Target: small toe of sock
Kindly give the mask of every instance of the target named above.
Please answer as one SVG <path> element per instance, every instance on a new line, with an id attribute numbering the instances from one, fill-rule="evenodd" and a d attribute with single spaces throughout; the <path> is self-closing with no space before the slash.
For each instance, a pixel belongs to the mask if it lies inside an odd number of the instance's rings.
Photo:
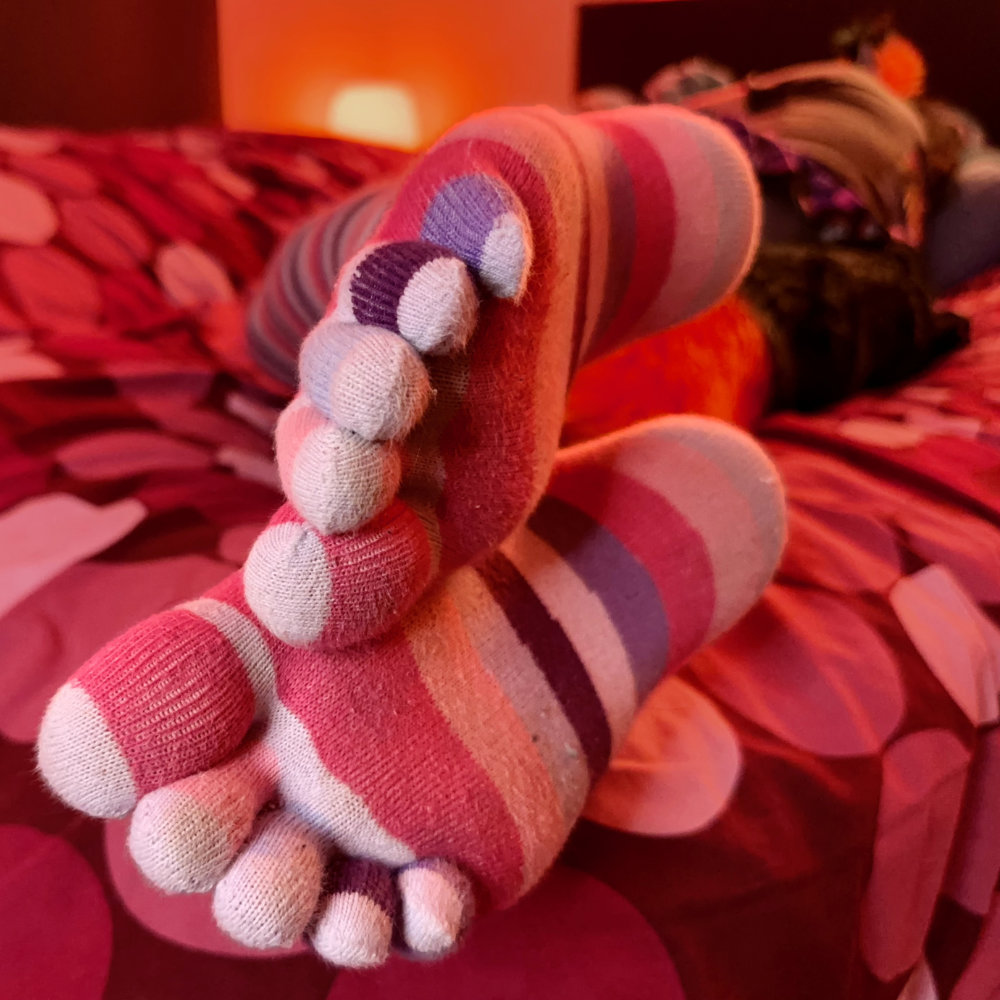
<path id="1" fill-rule="evenodd" d="M 322 634 L 331 611 L 330 597 L 332 588 L 331 571 L 320 536 L 308 525 L 296 519 L 273 523 L 258 536 L 248 556 L 244 569 L 244 587 L 248 604 L 267 629 L 278 638 L 295 646 L 307 646 L 315 642 Z"/>
<path id="2" fill-rule="evenodd" d="M 350 968 L 372 968 L 383 964 L 389 956 L 397 904 L 396 890 L 390 873 L 384 866 L 361 858 L 344 861 L 335 874 L 332 891 L 322 905 L 312 936 L 314 946 L 321 957 L 335 965 Z"/>
<path id="3" fill-rule="evenodd" d="M 59 689 L 47 708 L 41 726 L 37 748 L 39 769 L 45 781 L 60 799 L 79 811 L 100 818 L 122 817 L 134 807 L 137 797 L 136 785 L 127 761 L 109 729 L 99 709 L 86 691 L 71 682 Z"/>
<path id="4" fill-rule="evenodd" d="M 419 356 L 405 340 L 390 331 L 329 320 L 318 325 L 305 341 L 300 358 L 300 384 L 317 409 L 340 426 L 369 440 L 399 439 L 410 431 L 423 414 L 431 395 L 429 375 Z"/>
<path id="5" fill-rule="evenodd" d="M 524 222 L 513 213 L 506 213 L 497 219 L 485 240 L 480 255 L 479 274 L 484 285 L 499 299 L 515 300 L 523 293 L 527 272 L 529 246 L 526 239 Z"/>
<path id="6" fill-rule="evenodd" d="M 137 865 L 150 882 L 166 892 L 204 892 L 215 886 L 251 832 L 256 815 L 274 791 L 274 783 L 262 762 L 259 747 L 222 766 L 196 775 L 148 794 L 139 801 L 132 819 L 128 841 L 129 850 Z"/>
<path id="7" fill-rule="evenodd" d="M 302 937 L 316 909 L 320 893 L 324 862 L 322 852 L 316 840 L 299 821 L 281 812 L 274 812 L 262 818 L 249 843 L 217 885 L 213 898 L 213 912 L 219 928 L 237 941 L 249 947 L 262 949 L 291 947 Z"/>
<path id="8" fill-rule="evenodd" d="M 468 927 L 474 914 L 474 896 L 471 880 L 455 866 L 439 859 L 414 863 L 398 872 L 397 880 L 401 902 L 402 933 L 406 945 L 416 953 L 425 957 L 436 957 L 451 951 L 457 944 Z"/>
<path id="9" fill-rule="evenodd" d="M 283 411 L 276 430 L 276 448 L 280 475 L 285 494 L 302 516 L 322 534 L 352 531 L 369 521 L 388 506 L 398 491 L 402 472 L 401 458 L 397 447 L 390 443 L 370 441 L 327 420 L 306 401 L 301 399 Z"/>
<path id="10" fill-rule="evenodd" d="M 147 879 L 163 891 L 173 893 L 206 891 L 212 888 L 225 871 L 239 843 L 223 817 L 217 816 L 208 804 L 200 802 L 169 786 L 151 793 L 140 800 L 132 820 L 128 842 L 130 854 Z"/>
<path id="11" fill-rule="evenodd" d="M 475 173 L 459 176 L 443 186 L 432 200 L 425 214 L 421 234 L 426 239 L 452 250 L 473 269 L 482 284 L 492 295 L 504 299 L 517 299 L 524 292 L 533 252 L 533 244 L 526 213 L 519 199 L 503 181 L 489 175 Z"/>
<path id="12" fill-rule="evenodd" d="M 478 315 L 478 296 L 465 263 L 449 249 L 424 241 L 403 241 L 377 245 L 367 249 L 347 264 L 339 281 L 333 318 L 380 328 L 399 334 L 421 353 L 446 354 L 463 348 L 473 333 Z"/>
<path id="13" fill-rule="evenodd" d="M 349 534 L 321 536 L 288 505 L 281 508 L 255 542 L 244 568 L 244 591 L 249 606 L 272 634 L 293 646 L 332 651 L 382 633 L 398 621 L 413 605 L 428 585 L 438 561 L 426 528 L 411 508 L 398 500 L 364 527 Z"/>
<path id="14" fill-rule="evenodd" d="M 397 308 L 398 332 L 421 353 L 434 355 L 450 354 L 465 348 L 474 331 L 478 315 L 479 300 L 465 264 L 458 257 L 442 256 L 430 261 L 417 271 L 400 296 Z"/>

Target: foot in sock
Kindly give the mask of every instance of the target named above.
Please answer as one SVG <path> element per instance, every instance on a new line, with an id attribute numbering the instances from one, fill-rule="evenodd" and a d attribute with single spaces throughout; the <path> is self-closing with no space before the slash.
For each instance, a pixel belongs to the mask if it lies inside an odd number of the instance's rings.
<path id="1" fill-rule="evenodd" d="M 477 911 L 511 904 L 532 887 L 551 864 L 639 705 L 659 678 L 736 620 L 755 600 L 774 570 L 785 537 L 781 491 L 773 466 L 751 439 L 729 426 L 701 418 L 660 419 L 560 453 L 549 490 L 526 525 L 483 561 L 442 578 L 400 625 L 378 639 L 333 654 L 291 647 L 269 634 L 246 604 L 239 572 L 191 603 L 148 619 L 100 651 L 57 692 L 45 713 L 38 744 L 39 769 L 50 787 L 68 804 L 97 817 L 132 813 L 129 851 L 149 880 L 168 892 L 213 892 L 213 910 L 221 928 L 253 948 L 287 947 L 306 935 L 320 955 L 341 966 L 366 967 L 382 963 L 393 946 L 428 957 L 450 950 Z"/>
<path id="2" fill-rule="evenodd" d="M 328 314 L 306 340 L 300 355 L 300 392 L 279 421 L 276 438 L 279 469 L 288 502 L 258 540 L 246 567 L 246 598 L 272 633 L 296 645 L 329 650 L 376 635 L 400 619 L 434 578 L 490 552 L 528 516 L 543 492 L 557 447 L 569 377 L 581 362 L 703 310 L 741 277 L 753 249 L 759 215 L 753 177 L 742 153 L 722 128 L 673 108 L 630 108 L 619 112 L 573 118 L 542 109 L 497 111 L 466 121 L 432 148 L 391 196 L 373 238 L 341 271 Z"/>

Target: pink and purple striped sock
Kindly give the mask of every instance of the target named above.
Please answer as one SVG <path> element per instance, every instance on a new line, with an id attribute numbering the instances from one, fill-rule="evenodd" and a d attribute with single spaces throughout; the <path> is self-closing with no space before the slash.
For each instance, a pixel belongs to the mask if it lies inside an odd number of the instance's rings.
<path id="1" fill-rule="evenodd" d="M 273 634 L 295 644 L 327 650 L 382 632 L 405 615 L 432 580 L 489 552 L 528 518 L 542 494 L 556 453 L 569 378 L 582 362 L 691 316 L 710 306 L 740 279 L 754 249 L 759 219 L 758 197 L 749 163 L 725 129 L 673 107 L 643 107 L 571 118 L 546 109 L 501 110 L 469 119 L 422 156 L 397 190 L 351 206 L 326 241 L 344 247 L 353 218 L 385 212 L 371 239 L 341 268 L 327 313 L 305 341 L 299 357 L 299 392 L 280 419 L 276 437 L 279 469 L 288 504 L 261 535 L 246 566 L 246 598 Z M 303 246 L 322 241 L 311 229 L 280 258 L 276 311 L 294 312 L 285 293 L 295 275 L 316 273 Z M 391 567 L 377 556 L 392 551 Z"/>
<path id="2" fill-rule="evenodd" d="M 644 698 L 659 679 L 744 614 L 770 578 L 784 542 L 784 516 L 778 474 L 760 449 L 744 433 L 710 419 L 681 417 L 650 422 L 560 453 L 550 486 L 528 522 L 487 559 L 442 578 L 396 627 L 377 639 L 331 653 L 293 647 L 272 636 L 245 601 L 242 574 L 235 574 L 202 597 L 134 627 L 95 655 L 55 694 L 42 723 L 37 757 L 44 780 L 67 803 L 96 817 L 133 814 L 128 846 L 146 877 L 168 892 L 210 891 L 217 921 L 233 938 L 255 947 L 285 947 L 308 935 L 319 954 L 340 966 L 367 967 L 383 963 L 394 944 L 419 955 L 438 955 L 454 946 L 475 911 L 510 905 L 531 888 L 551 864 Z"/>

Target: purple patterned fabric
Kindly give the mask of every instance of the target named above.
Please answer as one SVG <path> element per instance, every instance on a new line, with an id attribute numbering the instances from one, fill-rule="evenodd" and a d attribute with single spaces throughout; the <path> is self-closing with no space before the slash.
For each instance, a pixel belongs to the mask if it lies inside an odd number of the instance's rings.
<path id="1" fill-rule="evenodd" d="M 820 163 L 783 147 L 772 139 L 751 131 L 743 121 L 723 116 L 720 121 L 731 131 L 747 153 L 760 177 L 788 177 L 792 183 L 792 192 L 797 204 L 807 219 L 814 220 L 820 227 L 820 239 L 829 242 L 856 241 L 882 243 L 889 237 L 861 201 L 840 179 Z"/>

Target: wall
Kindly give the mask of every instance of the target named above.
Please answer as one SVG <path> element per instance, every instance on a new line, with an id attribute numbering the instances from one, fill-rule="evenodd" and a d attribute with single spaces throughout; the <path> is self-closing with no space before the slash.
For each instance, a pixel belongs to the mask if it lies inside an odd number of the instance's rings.
<path id="1" fill-rule="evenodd" d="M 342 0 L 218 0 L 223 119 L 232 126 L 298 131 L 322 131 L 329 97 L 346 81 L 361 79 L 398 79 L 410 84 L 419 106 L 421 138 L 429 139 L 453 122 L 478 109 L 506 103 L 568 103 L 574 88 L 576 68 L 576 0 Z"/>
<path id="2" fill-rule="evenodd" d="M 659 67 L 696 53 L 710 56 L 742 72 L 772 69 L 795 62 L 828 57 L 831 32 L 867 11 L 893 10 L 900 29 L 922 48 L 929 66 L 928 93 L 951 100 L 977 114 L 994 138 L 1000 140 L 1000 89 L 996 81 L 996 49 L 1000 34 L 1000 2 L 994 0 L 829 0 L 807 3 L 802 0 L 677 0 L 667 3 L 602 5 L 589 3 L 583 8 L 580 77 L 584 87 L 613 82 L 637 90 Z"/>
<path id="3" fill-rule="evenodd" d="M 186 122 L 215 122 L 219 120 L 216 21 L 212 0 L 0 0 L 0 121 L 12 124 L 56 124 L 88 129 L 171 125 Z"/>

